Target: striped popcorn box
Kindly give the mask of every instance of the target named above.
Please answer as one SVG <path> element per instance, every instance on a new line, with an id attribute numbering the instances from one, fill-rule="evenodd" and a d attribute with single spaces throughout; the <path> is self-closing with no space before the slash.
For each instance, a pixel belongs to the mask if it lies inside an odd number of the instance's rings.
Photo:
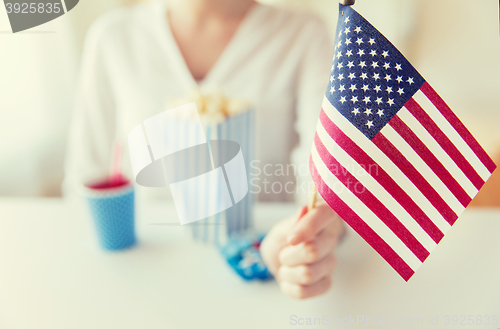
<path id="1" fill-rule="evenodd" d="M 254 155 L 254 110 L 245 102 L 238 100 L 229 100 L 219 95 L 205 98 L 200 102 L 193 102 L 170 108 L 147 119 L 132 129 L 128 136 L 130 157 L 136 183 L 142 186 L 162 188 L 168 187 L 174 202 L 180 224 L 192 226 L 192 237 L 219 245 L 224 242 L 229 234 L 241 231 L 252 226 L 253 196 L 248 195 L 250 182 L 247 172 Z"/>
<path id="2" fill-rule="evenodd" d="M 237 233 L 253 227 L 253 208 L 255 197 L 252 193 L 248 193 L 243 199 L 224 211 L 196 222 L 189 224 L 193 239 L 209 243 L 213 243 L 218 246 L 225 244 L 229 235 Z M 250 167 L 250 164 L 255 157 L 255 110 L 247 110 L 236 115 L 228 117 L 221 121 L 212 121 L 202 120 L 207 142 L 219 140 L 222 141 L 228 140 L 238 143 L 241 149 L 247 173 Z M 214 201 L 206 195 L 199 200 L 193 200 L 193 207 L 211 207 Z M 195 159 L 189 162 L 199 166 L 205 166 L 205 164 L 200 163 L 200 159 Z M 208 186 L 215 184 L 211 179 L 207 179 L 203 185 Z M 217 163 L 222 163 L 223 159 L 214 159 Z M 248 174 L 246 178 L 248 186 L 250 184 Z M 183 124 L 190 125 L 193 123 L 186 122 Z M 186 127 L 187 131 L 192 131 L 192 129 Z"/>

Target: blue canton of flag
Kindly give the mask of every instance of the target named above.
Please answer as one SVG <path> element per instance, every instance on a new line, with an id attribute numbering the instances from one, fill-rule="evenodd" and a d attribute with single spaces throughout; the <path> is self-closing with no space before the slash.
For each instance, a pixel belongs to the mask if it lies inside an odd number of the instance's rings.
<path id="1" fill-rule="evenodd" d="M 356 11 L 341 6 L 337 30 L 336 43 L 331 71 L 330 81 L 326 93 L 328 99 L 343 115 L 364 134 L 371 139 L 383 128 L 423 84 L 425 80 L 389 41 Z"/>

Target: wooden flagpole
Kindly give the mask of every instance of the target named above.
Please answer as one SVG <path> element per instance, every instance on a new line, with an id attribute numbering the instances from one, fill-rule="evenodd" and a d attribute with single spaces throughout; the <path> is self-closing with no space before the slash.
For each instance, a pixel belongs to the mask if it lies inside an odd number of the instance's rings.
<path id="1" fill-rule="evenodd" d="M 309 198 L 309 202 L 307 208 L 307 210 L 308 212 L 315 207 L 316 202 L 317 198 L 317 188 L 315 184 L 313 183 L 310 193 Z"/>

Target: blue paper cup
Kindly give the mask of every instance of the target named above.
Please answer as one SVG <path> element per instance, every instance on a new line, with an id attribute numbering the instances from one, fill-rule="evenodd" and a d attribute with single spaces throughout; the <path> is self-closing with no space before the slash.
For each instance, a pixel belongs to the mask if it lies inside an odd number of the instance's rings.
<path id="1" fill-rule="evenodd" d="M 135 225 L 135 211 L 134 188 L 132 184 L 128 181 L 123 180 L 118 183 L 112 183 L 108 180 L 102 180 L 98 182 L 84 185 L 81 189 L 82 195 L 86 198 L 95 227 L 99 243 L 103 249 L 111 251 L 117 251 L 131 247 L 136 244 Z"/>

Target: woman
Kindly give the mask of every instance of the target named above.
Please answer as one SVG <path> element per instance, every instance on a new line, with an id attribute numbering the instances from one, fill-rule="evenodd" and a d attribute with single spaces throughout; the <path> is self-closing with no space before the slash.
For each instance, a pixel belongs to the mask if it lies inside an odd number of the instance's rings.
<path id="1" fill-rule="evenodd" d="M 124 140 L 130 130 L 139 123 L 163 110 L 165 103 L 170 99 L 183 97 L 198 87 L 202 93 L 215 87 L 222 88 L 229 97 L 250 100 L 257 111 L 257 159 L 263 164 L 271 166 L 288 164 L 291 155 L 294 164 L 304 166 L 307 162 L 317 119 L 330 68 L 331 43 L 325 28 L 319 20 L 311 16 L 295 14 L 258 4 L 251 0 L 177 0 L 168 2 L 157 1 L 119 10 L 98 20 L 89 31 L 85 46 L 75 114 L 68 149 L 65 190 L 89 178 L 107 174 L 114 140 Z M 337 238 L 343 229 L 341 221 L 329 207 L 323 204 L 297 221 L 298 216 L 282 221 L 271 230 L 262 245 L 263 257 L 280 284 L 284 293 L 293 297 L 304 298 L 324 293 L 330 285 L 330 278 L 335 262 L 332 254 Z M 273 177 L 284 184 L 290 177 Z M 298 146 L 292 142 L 298 132 L 300 142 Z M 125 161 L 125 173 L 132 172 Z"/>

